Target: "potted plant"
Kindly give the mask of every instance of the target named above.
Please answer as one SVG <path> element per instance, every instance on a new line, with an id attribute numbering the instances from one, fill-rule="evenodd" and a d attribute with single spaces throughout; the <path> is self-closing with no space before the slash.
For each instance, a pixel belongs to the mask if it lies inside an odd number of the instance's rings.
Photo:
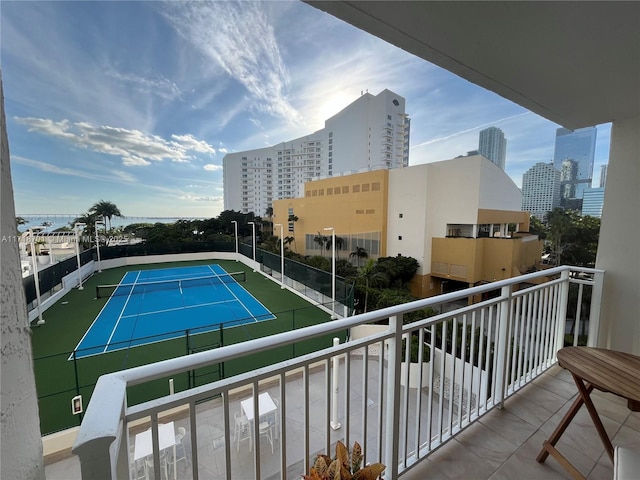
<path id="1" fill-rule="evenodd" d="M 375 463 L 361 468 L 362 460 L 362 448 L 356 441 L 350 453 L 346 446 L 339 440 L 336 445 L 336 454 L 334 459 L 322 454 L 318 455 L 309 475 L 303 475 L 303 480 L 378 480 L 386 467 L 380 463 Z"/>
<path id="2" fill-rule="evenodd" d="M 426 387 L 429 381 L 429 367 L 428 363 L 430 359 L 430 347 L 425 343 L 423 347 L 423 360 L 421 365 L 418 360 L 419 348 L 419 336 L 416 334 L 410 334 L 410 347 L 409 345 L 410 355 L 409 362 L 406 361 L 406 339 L 403 339 L 402 350 L 401 375 L 400 381 L 402 386 L 406 386 L 406 378 L 407 364 L 409 367 L 409 388 L 418 388 L 418 383 L 419 375 L 422 375 L 422 387 Z"/>

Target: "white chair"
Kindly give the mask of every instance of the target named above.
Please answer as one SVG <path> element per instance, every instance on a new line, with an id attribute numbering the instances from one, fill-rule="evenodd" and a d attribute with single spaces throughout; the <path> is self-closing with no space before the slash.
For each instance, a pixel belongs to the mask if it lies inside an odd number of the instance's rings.
<path id="1" fill-rule="evenodd" d="M 169 449 L 171 456 L 168 461 L 168 465 L 173 468 L 175 463 L 177 468 L 177 462 L 184 461 L 186 468 L 188 465 L 188 459 L 186 453 L 185 447 L 182 441 L 186 434 L 186 429 L 183 427 L 177 427 L 177 433 L 175 437 L 175 441 L 176 443 L 173 449 Z M 175 453 L 175 459 L 174 456 L 174 451 Z"/>
<path id="2" fill-rule="evenodd" d="M 260 439 L 266 438 L 268 442 L 271 446 L 272 456 L 274 452 L 273 430 L 273 426 L 267 421 L 259 423 L 259 431 Z"/>
<path id="3" fill-rule="evenodd" d="M 133 480 L 142 480 L 147 479 L 147 475 L 145 463 L 143 460 L 134 460 L 134 447 L 132 444 L 129 449 L 130 478 Z"/>
<path id="4" fill-rule="evenodd" d="M 234 439 L 236 442 L 237 452 L 239 449 L 240 441 L 247 440 L 249 441 L 249 447 L 252 451 L 252 435 L 250 429 L 250 425 L 248 420 L 246 416 L 241 413 L 240 411 L 236 411 L 234 415 L 235 424 Z"/>
<path id="5" fill-rule="evenodd" d="M 222 434 L 212 440 L 213 451 L 212 455 L 215 463 L 216 469 L 216 473 L 220 476 L 220 468 L 219 468 L 217 456 L 223 452 L 225 445 L 225 438 L 223 434 Z"/>
<path id="6" fill-rule="evenodd" d="M 277 409 L 271 414 L 270 423 L 272 423 L 274 434 L 274 438 L 276 441 L 279 437 L 280 425 L 280 416 L 281 414 L 279 408 L 279 402 L 277 398 L 272 398 L 273 401 Z"/>
<path id="7" fill-rule="evenodd" d="M 168 462 L 167 453 L 165 449 L 160 452 L 160 461 L 161 477 L 169 480 L 168 467 Z M 154 467 L 153 456 L 145 457 L 145 478 L 148 480 L 153 478 L 153 469 Z"/>

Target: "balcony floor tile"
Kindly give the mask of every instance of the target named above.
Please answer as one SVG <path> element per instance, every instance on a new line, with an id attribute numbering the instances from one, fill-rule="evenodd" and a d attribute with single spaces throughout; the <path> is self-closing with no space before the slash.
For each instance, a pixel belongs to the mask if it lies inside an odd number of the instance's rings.
<path id="1" fill-rule="evenodd" d="M 506 401 L 504 410 L 494 409 L 473 425 L 435 451 L 425 460 L 403 473 L 401 480 L 452 480 L 569 479 L 569 474 L 550 456 L 543 465 L 535 461 L 543 442 L 554 429 L 575 398 L 575 388 L 571 376 L 559 367 L 553 367 L 532 384 L 523 388 Z M 612 476 L 612 465 L 602 446 L 586 409 L 582 408 L 559 442 L 558 449 L 590 480 L 609 480 Z M 624 401 L 610 394 L 593 392 L 594 402 L 607 431 L 613 438 L 613 444 L 624 444 L 640 453 L 640 413 L 630 413 Z M 47 480 L 80 480 L 79 462 L 75 455 L 45 466 Z M 301 448 L 302 422 L 300 396 L 287 395 L 287 412 L 299 409 L 296 418 L 289 421 L 288 426 L 298 422 L 300 428 L 287 432 L 287 451 L 289 459 Z M 201 458 L 201 478 L 222 478 L 224 464 L 222 456 L 216 457 L 215 451 L 207 458 Z M 245 470 L 234 471 L 233 478 L 244 479 L 244 475 L 252 475 L 252 456 L 246 448 L 237 453 L 234 447 L 231 454 L 235 458 L 246 457 Z M 275 440 L 275 453 L 272 457 L 268 444 L 263 440 L 261 448 L 269 462 L 278 462 L 280 442 Z M 298 480 L 302 468 L 300 464 L 289 467 L 288 478 Z M 178 478 L 190 478 L 191 468 L 178 469 Z M 198 425 L 198 437 L 205 442 L 206 432 L 200 432 L 204 425 Z M 208 418 L 205 411 L 200 411 L 201 420 Z M 272 475 L 268 478 L 280 478 Z"/>

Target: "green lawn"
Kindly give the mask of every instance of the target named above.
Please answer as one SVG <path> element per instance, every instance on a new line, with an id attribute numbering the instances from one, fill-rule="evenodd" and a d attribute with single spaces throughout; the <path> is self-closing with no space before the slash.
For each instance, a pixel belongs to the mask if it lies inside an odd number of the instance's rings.
<path id="1" fill-rule="evenodd" d="M 329 315 L 260 274 L 240 262 L 207 260 L 121 267 L 96 273 L 84 283 L 84 291 L 74 289 L 42 314 L 47 324 L 33 328 L 32 338 L 36 384 L 38 394 L 42 435 L 79 425 L 81 418 L 71 414 L 71 398 L 82 393 L 85 410 L 98 377 L 103 374 L 208 349 L 270 335 L 328 321 Z M 174 340 L 159 342 L 72 361 L 67 359 L 108 299 L 95 299 L 95 285 L 118 283 L 127 271 L 207 264 L 219 263 L 227 272 L 246 271 L 246 282 L 243 286 L 276 315 L 277 319 L 225 329 L 204 334 L 184 336 Z M 217 380 L 223 375 L 227 377 L 322 348 L 331 346 L 333 335 L 265 352 L 252 354 L 250 364 L 242 359 L 174 376 L 175 391 Z M 127 396 L 130 405 L 168 394 L 168 378 L 129 388 Z"/>

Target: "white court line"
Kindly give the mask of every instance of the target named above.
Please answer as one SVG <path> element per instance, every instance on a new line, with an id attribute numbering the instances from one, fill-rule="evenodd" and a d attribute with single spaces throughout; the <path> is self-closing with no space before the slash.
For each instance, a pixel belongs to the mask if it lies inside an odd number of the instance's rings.
<path id="1" fill-rule="evenodd" d="M 100 318 L 103 312 L 108 306 L 110 301 L 111 301 L 112 297 L 107 299 L 107 300 L 100 310 L 100 311 L 93 321 L 89 327 L 85 332 L 76 346 L 74 352 L 77 351 L 80 346 L 85 338 Z M 88 346 L 90 347 L 85 347 L 81 350 L 85 350 L 96 347 Z M 126 275 L 119 281 L 118 286 L 122 284 L 122 281 Z M 73 360 L 73 353 L 72 353 L 68 360 Z M 87 356 L 88 355 L 84 355 L 80 358 Z M 95 353 L 91 355 L 96 355 Z"/>
<path id="2" fill-rule="evenodd" d="M 138 275 L 136 277 L 130 292 L 123 306 L 116 322 L 103 351 L 105 354 L 109 346 L 112 338 L 116 331 L 125 310 L 133 293 L 133 289 L 135 288 L 135 283 L 136 283 L 141 272 L 138 272 Z"/>
<path id="3" fill-rule="evenodd" d="M 264 308 L 264 309 L 272 318 L 273 319 L 277 318 L 267 307 L 254 296 L 251 292 L 247 291 L 247 292 L 255 301 L 257 303 Z M 253 312 L 248 312 L 250 313 L 252 318 L 257 322 L 256 317 L 251 313 Z M 221 275 L 220 273 L 216 273 L 216 275 Z M 208 265 L 209 269 L 210 268 L 212 266 Z M 236 284 L 237 282 L 239 286 L 239 284 L 237 281 Z M 216 265 L 220 266 L 217 264 L 216 264 Z"/>
<path id="4" fill-rule="evenodd" d="M 196 305 L 184 306 L 166 309 L 148 312 L 134 314 L 128 315 L 123 316 L 122 318 L 127 318 L 138 317 L 148 315 L 153 315 L 155 314 L 169 312 L 209 306 L 220 304 L 231 303 L 236 301 L 234 300 L 225 300 L 221 301 L 215 302 L 210 302 Z"/>
<path id="5" fill-rule="evenodd" d="M 180 280 L 194 278 L 198 278 L 207 274 L 207 266 L 203 266 L 202 272 L 196 272 L 183 274 L 175 273 L 166 275 L 150 276 L 146 276 L 139 281 L 144 282 L 167 281 Z M 193 267 L 174 267 L 165 269 L 151 270 L 144 270 L 140 272 L 157 272 L 160 270 L 164 271 L 179 270 L 196 268 L 201 266 L 192 266 Z"/>
<path id="6" fill-rule="evenodd" d="M 257 321 L 252 313 L 246 306 L 235 294 L 227 285 L 225 282 L 221 282 L 225 287 L 231 294 L 241 305 L 249 315 L 249 318 L 253 318 L 257 323 Z M 214 271 L 212 267 L 208 265 L 209 269 L 217 276 L 221 276 L 221 274 Z"/>

